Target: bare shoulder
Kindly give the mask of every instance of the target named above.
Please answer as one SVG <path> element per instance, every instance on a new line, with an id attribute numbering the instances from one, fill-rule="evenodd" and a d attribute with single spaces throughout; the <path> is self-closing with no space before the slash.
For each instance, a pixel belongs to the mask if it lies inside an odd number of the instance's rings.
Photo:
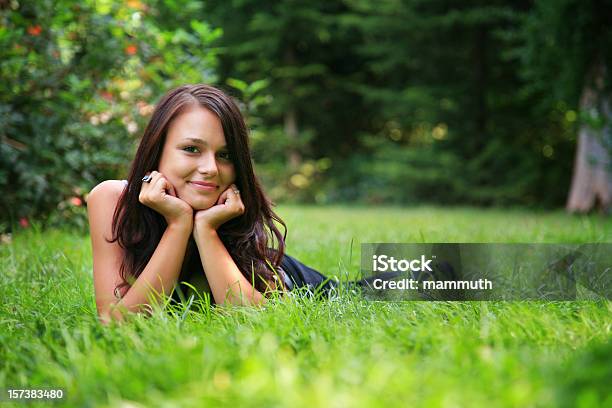
<path id="1" fill-rule="evenodd" d="M 93 266 L 93 276 L 97 309 L 101 317 L 107 314 L 109 306 L 116 301 L 115 289 L 122 281 L 120 274 L 120 269 L 123 257 L 123 252 L 117 239 L 113 240 L 113 215 L 122 192 L 125 187 L 125 182 L 118 180 L 108 180 L 99 184 L 92 189 L 87 198 L 87 206 L 92 246 Z"/>
<path id="2" fill-rule="evenodd" d="M 126 184 L 123 180 L 107 180 L 100 183 L 93 188 L 89 194 L 87 199 L 88 204 L 115 203 L 125 188 Z"/>

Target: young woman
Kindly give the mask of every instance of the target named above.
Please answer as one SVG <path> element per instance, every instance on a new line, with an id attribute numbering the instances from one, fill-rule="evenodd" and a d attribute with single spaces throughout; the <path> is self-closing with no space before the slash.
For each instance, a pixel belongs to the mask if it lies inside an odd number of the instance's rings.
<path id="1" fill-rule="evenodd" d="M 215 87 L 199 84 L 182 86 L 168 92 L 157 105 L 147 126 L 126 180 L 107 180 L 95 187 L 88 196 L 88 210 L 93 252 L 94 282 L 97 310 L 102 321 L 121 320 L 125 311 L 136 312 L 148 309 L 151 301 L 162 295 L 181 294 L 181 287 L 177 282 L 185 281 L 211 294 L 211 300 L 218 304 L 228 303 L 246 305 L 262 304 L 273 290 L 289 290 L 297 286 L 320 286 L 327 290 L 335 285 L 333 281 L 284 254 L 286 229 L 283 222 L 273 211 L 253 170 L 246 126 L 238 107 L 230 97 Z M 277 224 L 285 230 L 282 234 Z"/>

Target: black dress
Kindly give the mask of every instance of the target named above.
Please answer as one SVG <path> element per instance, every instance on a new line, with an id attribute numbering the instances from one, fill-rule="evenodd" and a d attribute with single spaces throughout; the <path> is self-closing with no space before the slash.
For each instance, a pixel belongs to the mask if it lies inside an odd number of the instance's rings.
<path id="1" fill-rule="evenodd" d="M 280 266 L 276 271 L 282 279 L 285 286 L 289 291 L 299 288 L 305 288 L 314 293 L 327 294 L 339 284 L 336 280 L 330 279 L 316 270 L 305 265 L 293 257 L 285 254 L 282 259 Z M 211 303 L 215 303 L 205 275 L 196 248 L 188 248 L 186 257 L 176 286 L 172 296 L 173 300 L 177 302 L 186 302 L 194 293 L 193 287 L 197 290 L 199 294 L 205 293 L 209 295 Z"/>

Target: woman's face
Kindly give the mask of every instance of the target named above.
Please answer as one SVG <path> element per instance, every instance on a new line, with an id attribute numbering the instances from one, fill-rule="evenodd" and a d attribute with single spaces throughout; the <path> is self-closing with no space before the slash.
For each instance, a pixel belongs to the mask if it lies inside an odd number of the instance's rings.
<path id="1" fill-rule="evenodd" d="M 175 188 L 178 197 L 189 204 L 195 210 L 208 209 L 214 205 L 222 192 L 228 188 L 235 180 L 235 170 L 227 149 L 223 129 L 219 118 L 212 112 L 200 106 L 192 106 L 178 116 L 170 123 L 158 169 Z"/>

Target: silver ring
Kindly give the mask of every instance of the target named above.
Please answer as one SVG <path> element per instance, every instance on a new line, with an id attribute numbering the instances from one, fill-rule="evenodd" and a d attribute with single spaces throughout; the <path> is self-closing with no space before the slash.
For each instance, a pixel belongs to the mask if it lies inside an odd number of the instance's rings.
<path id="1" fill-rule="evenodd" d="M 239 195 L 240 191 L 238 189 L 234 189 L 233 192 L 237 195 Z"/>
<path id="2" fill-rule="evenodd" d="M 142 178 L 142 181 L 146 183 L 150 183 L 152 179 L 151 175 L 147 175 Z"/>

